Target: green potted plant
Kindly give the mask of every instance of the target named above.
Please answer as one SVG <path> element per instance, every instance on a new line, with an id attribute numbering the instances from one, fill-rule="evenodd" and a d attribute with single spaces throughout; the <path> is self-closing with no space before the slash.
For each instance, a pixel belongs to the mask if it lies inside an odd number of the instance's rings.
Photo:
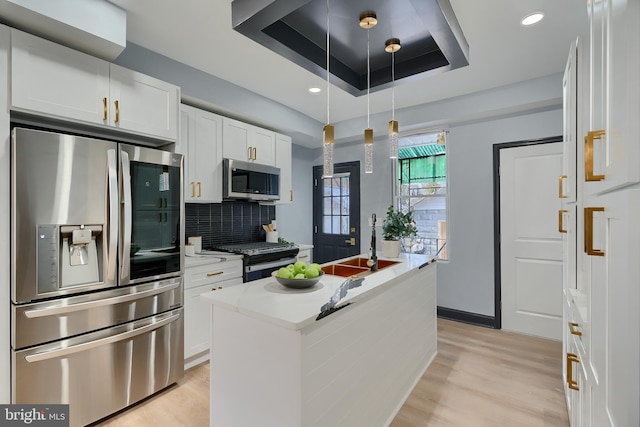
<path id="1" fill-rule="evenodd" d="M 402 238 L 409 237 L 417 233 L 417 229 L 415 225 L 412 212 L 403 213 L 397 210 L 391 204 L 387 211 L 386 217 L 383 222 L 382 231 L 382 252 L 385 257 L 396 258 L 399 256 Z"/>

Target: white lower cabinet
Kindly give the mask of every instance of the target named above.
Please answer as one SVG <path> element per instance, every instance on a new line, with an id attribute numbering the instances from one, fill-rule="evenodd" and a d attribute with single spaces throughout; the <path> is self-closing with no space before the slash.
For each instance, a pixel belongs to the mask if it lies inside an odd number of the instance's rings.
<path id="1" fill-rule="evenodd" d="M 184 346 L 185 370 L 209 359 L 211 321 L 210 316 L 210 305 L 202 301 L 199 296 L 204 293 L 242 284 L 242 259 L 229 261 L 186 266 L 184 280 Z"/>
<path id="2" fill-rule="evenodd" d="M 578 277 L 581 289 L 567 289 L 568 307 L 566 314 L 567 328 L 565 339 L 566 354 L 565 369 L 565 388 L 572 426 L 619 427 L 640 425 L 640 413 L 638 405 L 640 401 L 640 339 L 638 332 L 640 318 L 638 307 L 640 303 L 640 237 L 640 188 L 635 187 L 585 199 L 583 210 L 583 247 L 579 248 Z"/>

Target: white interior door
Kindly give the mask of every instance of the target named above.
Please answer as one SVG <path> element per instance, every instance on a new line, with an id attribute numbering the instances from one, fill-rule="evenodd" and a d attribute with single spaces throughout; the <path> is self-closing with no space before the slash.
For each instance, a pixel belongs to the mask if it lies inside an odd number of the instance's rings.
<path id="1" fill-rule="evenodd" d="M 510 148 L 500 150 L 500 204 L 502 329 L 558 340 L 562 340 L 562 236 L 558 230 L 558 211 L 561 207 L 558 195 L 558 176 L 562 174 L 562 144 L 558 142 Z"/>

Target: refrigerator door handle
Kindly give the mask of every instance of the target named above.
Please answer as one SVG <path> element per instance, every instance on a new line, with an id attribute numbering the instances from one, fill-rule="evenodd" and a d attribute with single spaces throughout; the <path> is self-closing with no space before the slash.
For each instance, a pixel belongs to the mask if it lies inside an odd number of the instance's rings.
<path id="1" fill-rule="evenodd" d="M 109 228 L 108 239 L 107 282 L 111 285 L 116 284 L 117 252 L 117 245 L 119 225 L 118 224 L 118 209 L 119 205 L 118 194 L 118 179 L 117 172 L 116 149 L 110 149 L 107 153 L 108 183 L 109 210 L 108 225 Z"/>
<path id="2" fill-rule="evenodd" d="M 181 315 L 180 311 L 170 316 L 139 328 L 104 338 L 83 343 L 71 346 L 29 355 L 25 356 L 25 360 L 30 363 L 33 363 L 60 357 L 84 351 L 98 347 L 129 339 L 139 335 L 151 332 L 177 320 Z"/>
<path id="3" fill-rule="evenodd" d="M 132 293 L 109 298 L 101 299 L 73 304 L 58 305 L 53 307 L 48 307 L 24 311 L 24 315 L 28 318 L 38 318 L 74 312 L 104 306 L 108 306 L 122 303 L 140 299 L 164 293 L 179 287 L 182 283 L 178 281 L 168 285 L 139 292 Z"/>
<path id="4" fill-rule="evenodd" d="M 122 233 L 122 253 L 120 281 L 120 285 L 128 285 L 130 278 L 130 256 L 132 225 L 132 207 L 131 180 L 129 154 L 125 151 L 121 149 L 122 192 L 122 210 L 123 214 Z"/>

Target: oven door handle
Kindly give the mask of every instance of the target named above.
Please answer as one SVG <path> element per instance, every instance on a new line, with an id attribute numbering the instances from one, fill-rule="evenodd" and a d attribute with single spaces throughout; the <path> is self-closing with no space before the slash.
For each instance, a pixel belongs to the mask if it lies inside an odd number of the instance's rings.
<path id="1" fill-rule="evenodd" d="M 37 318 L 63 314 L 84 310 L 97 307 L 113 305 L 136 300 L 164 293 L 177 288 L 182 284 L 178 281 L 167 285 L 139 292 L 130 293 L 109 298 L 101 299 L 79 303 L 66 305 L 58 305 L 51 307 L 29 310 L 25 311 L 24 314 L 27 318 Z"/>
<path id="2" fill-rule="evenodd" d="M 297 259 L 295 256 L 290 258 L 286 258 L 271 262 L 261 263 L 256 264 L 252 265 L 248 265 L 244 268 L 246 273 L 252 272 L 284 266 L 294 263 Z"/>
<path id="3" fill-rule="evenodd" d="M 172 312 L 170 317 L 163 318 L 152 323 L 132 330 L 107 337 L 71 346 L 25 356 L 25 360 L 30 363 L 37 362 L 60 357 L 80 352 L 132 338 L 139 335 L 153 331 L 175 321 L 181 316 L 181 312 Z"/>

